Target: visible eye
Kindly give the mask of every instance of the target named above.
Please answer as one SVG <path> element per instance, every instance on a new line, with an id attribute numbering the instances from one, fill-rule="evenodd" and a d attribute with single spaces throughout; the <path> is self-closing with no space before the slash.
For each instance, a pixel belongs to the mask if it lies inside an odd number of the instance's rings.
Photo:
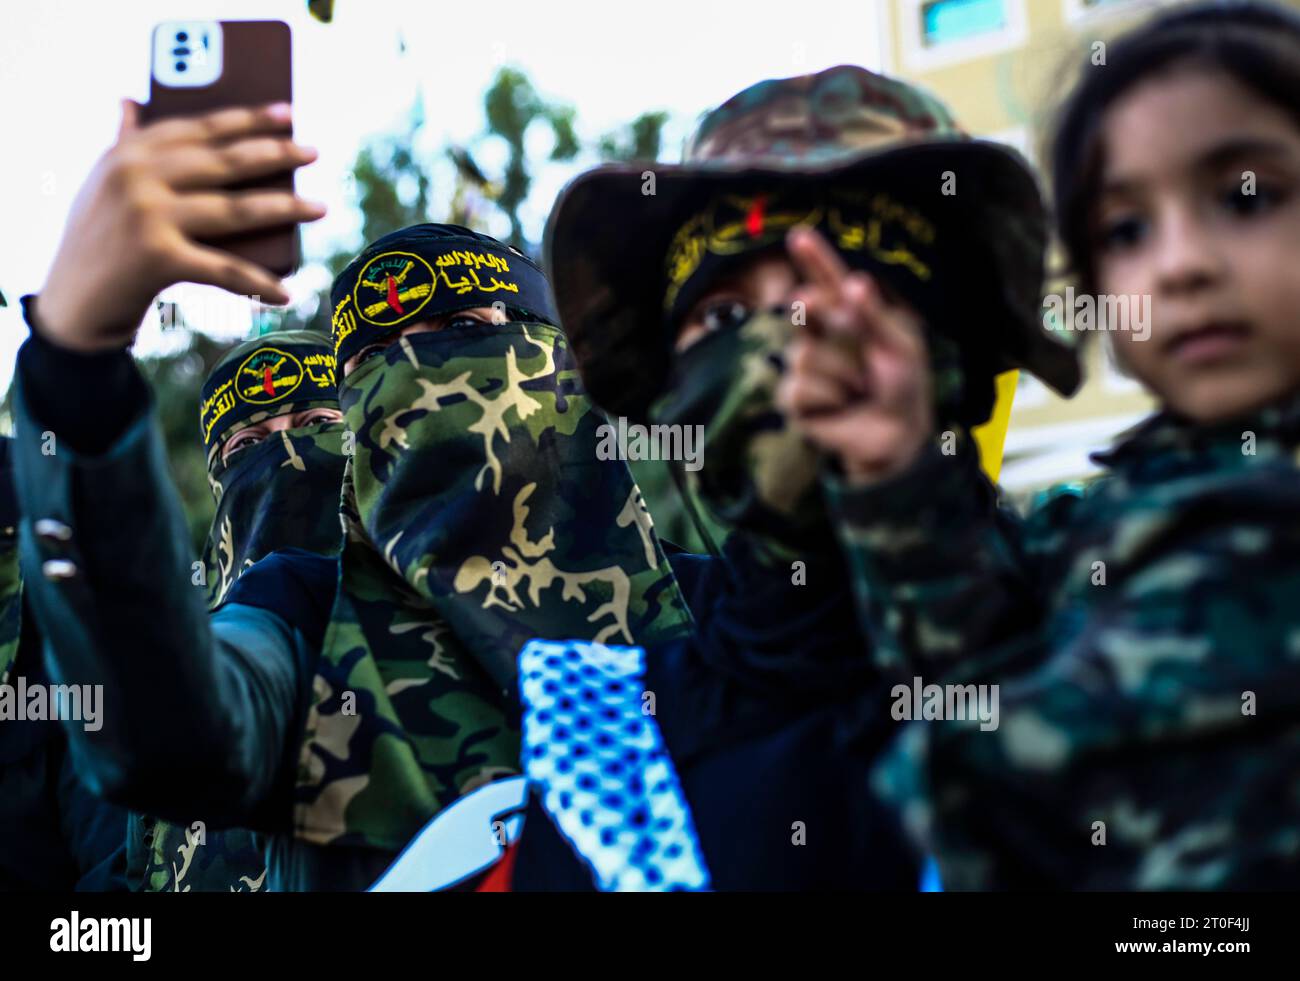
<path id="1" fill-rule="evenodd" d="M 265 438 L 266 434 L 258 429 L 246 429 L 238 433 L 227 442 L 222 455 L 223 460 L 227 460 L 237 452 L 260 442 Z"/>
<path id="2" fill-rule="evenodd" d="M 1253 188 L 1253 193 L 1247 193 L 1242 183 L 1234 180 L 1221 194 L 1219 199 L 1226 211 L 1241 217 L 1251 217 L 1269 212 L 1281 203 L 1283 195 L 1275 188 L 1258 184 Z"/>
<path id="3" fill-rule="evenodd" d="M 338 413 L 328 409 L 321 408 L 308 411 L 301 416 L 295 417 L 293 429 L 320 423 L 328 423 L 338 421 Z"/>
<path id="4" fill-rule="evenodd" d="M 375 355 L 381 353 L 388 345 L 379 343 L 365 346 L 356 356 L 356 360 L 355 364 L 358 366 L 368 360 Z"/>
<path id="5" fill-rule="evenodd" d="M 745 301 L 735 297 L 724 298 L 716 296 L 701 301 L 682 322 L 674 346 L 678 352 L 686 350 L 709 334 L 744 322 L 754 311 Z"/>
<path id="6" fill-rule="evenodd" d="M 1122 251 L 1136 247 L 1148 231 L 1148 223 L 1143 219 L 1135 215 L 1125 215 L 1103 223 L 1098 236 L 1098 248 L 1104 252 Z"/>
<path id="7" fill-rule="evenodd" d="M 480 326 L 492 322 L 480 315 L 468 312 L 463 312 L 458 314 L 453 315 L 445 322 L 444 329 L 466 326 Z"/>
<path id="8" fill-rule="evenodd" d="M 752 315 L 754 309 L 748 304 L 736 298 L 708 303 L 701 312 L 700 321 L 707 332 L 712 332 L 738 326 Z"/>

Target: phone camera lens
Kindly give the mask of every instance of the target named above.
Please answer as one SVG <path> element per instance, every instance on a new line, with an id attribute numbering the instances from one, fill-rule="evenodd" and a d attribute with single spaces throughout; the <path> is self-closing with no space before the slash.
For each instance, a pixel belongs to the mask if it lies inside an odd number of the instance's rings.
<path id="1" fill-rule="evenodd" d="M 184 31 L 180 31 L 176 33 L 176 41 L 182 43 L 188 41 L 188 33 Z"/>
<path id="2" fill-rule="evenodd" d="M 184 73 L 187 69 L 187 64 L 182 61 L 177 61 L 174 66 L 177 73 Z"/>

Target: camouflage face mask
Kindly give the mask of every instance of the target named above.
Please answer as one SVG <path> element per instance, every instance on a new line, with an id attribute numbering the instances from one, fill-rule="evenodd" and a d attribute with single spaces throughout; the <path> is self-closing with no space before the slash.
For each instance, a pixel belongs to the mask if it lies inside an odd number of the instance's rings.
<path id="1" fill-rule="evenodd" d="M 830 534 L 818 485 L 819 452 L 788 424 L 775 403 L 775 393 L 784 369 L 784 350 L 796 331 L 787 310 L 759 312 L 737 327 L 716 331 L 677 355 L 671 388 L 652 406 L 651 414 L 656 424 L 701 425 L 704 435 L 703 469 L 690 475 L 691 489 L 725 525 L 762 533 L 774 544 L 797 550 L 806 549 L 815 536 Z M 927 342 L 935 391 L 936 418 L 941 426 L 964 425 L 966 397 L 965 374 L 960 346 L 945 335 L 929 332 Z"/>
<path id="2" fill-rule="evenodd" d="M 570 638 L 652 646 L 686 635 L 690 617 L 625 462 L 598 458 L 599 428 L 605 420 L 582 390 L 562 332 L 546 324 L 471 325 L 401 337 L 344 378 L 339 399 L 356 442 L 342 504 L 346 528 L 340 587 L 318 668 L 300 772 L 297 833 L 310 840 L 400 848 L 433 814 L 476 786 L 518 769 L 518 733 L 503 691 L 513 679 L 518 651 L 528 639 Z"/>
<path id="3" fill-rule="evenodd" d="M 763 533 L 786 547 L 807 547 L 809 534 L 829 534 L 817 480 L 819 455 L 786 421 L 775 405 L 775 393 L 783 368 L 783 352 L 794 331 L 788 312 L 760 312 L 737 327 L 713 332 L 677 356 L 672 388 L 651 408 L 652 419 L 659 424 L 701 426 L 704 436 L 703 467 L 692 476 L 694 492 L 724 524 Z"/>
<path id="4" fill-rule="evenodd" d="M 275 432 L 255 445 L 237 451 L 224 463 L 216 452 L 209 466 L 209 481 L 218 506 L 204 552 L 210 605 L 220 603 L 242 571 L 277 548 L 295 547 L 322 554 L 337 552 L 341 541 L 338 506 L 345 460 L 343 445 L 345 427 L 341 422 L 317 424 Z M 287 411 L 300 411 L 303 406 L 286 405 Z"/>
<path id="5" fill-rule="evenodd" d="M 673 582 L 625 464 L 597 459 L 598 427 L 605 421 L 581 391 L 561 330 L 548 325 L 510 323 L 457 328 L 402 337 L 345 380 L 340 401 L 357 442 L 352 478 L 360 520 L 370 542 L 414 591 L 436 604 L 494 677 L 512 678 L 517 651 L 529 638 L 585 638 L 608 643 L 655 643 L 663 625 L 681 626 L 680 614 L 664 618 L 662 589 Z"/>

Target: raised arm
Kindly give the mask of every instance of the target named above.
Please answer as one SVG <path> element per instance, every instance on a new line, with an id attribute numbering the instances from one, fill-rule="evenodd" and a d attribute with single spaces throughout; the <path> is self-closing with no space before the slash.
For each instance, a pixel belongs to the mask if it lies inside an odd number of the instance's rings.
<path id="1" fill-rule="evenodd" d="M 99 452 L 78 452 L 78 427 L 46 422 L 32 413 L 30 394 L 49 384 L 49 375 L 34 375 L 31 341 L 20 355 L 16 409 L 15 468 L 23 518 L 20 527 L 22 561 L 30 606 L 41 628 L 49 670 L 56 684 L 80 686 L 83 719 L 65 721 L 74 764 L 91 789 L 116 803 L 163 816 L 203 814 L 215 825 L 245 818 L 269 797 L 282 771 L 288 726 L 298 714 L 302 645 L 292 626 L 275 613 L 241 605 L 208 618 L 202 586 L 195 584 L 187 528 L 167 467 L 156 422 L 142 403 L 123 431 Z M 132 394 L 83 379 L 82 392 L 124 408 Z"/>
<path id="2" fill-rule="evenodd" d="M 49 275 L 38 297 L 23 302 L 33 335 L 20 352 L 15 392 L 15 471 L 22 516 L 20 534 L 25 579 L 55 684 L 82 685 L 82 707 L 97 704 L 98 719 L 66 722 L 74 764 L 92 789 L 123 805 L 169 818 L 205 814 L 213 824 L 255 821 L 285 766 L 286 732 L 298 703 L 304 646 L 290 623 L 270 610 L 235 605 L 209 620 L 188 547 L 188 535 L 143 381 L 125 350 L 156 293 L 179 281 L 199 282 L 281 303 L 288 297 L 274 275 L 198 240 L 319 217 L 324 210 L 285 191 L 228 191 L 232 183 L 301 166 L 315 155 L 290 140 L 288 107 L 239 108 L 139 127 L 135 104 L 126 103 L 119 137 L 92 171 L 74 205 Z"/>

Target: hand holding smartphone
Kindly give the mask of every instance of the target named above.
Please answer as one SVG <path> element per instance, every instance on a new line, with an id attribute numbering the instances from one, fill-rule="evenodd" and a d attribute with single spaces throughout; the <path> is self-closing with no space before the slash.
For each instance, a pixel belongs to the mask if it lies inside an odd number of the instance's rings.
<path id="1" fill-rule="evenodd" d="M 278 21 L 219 22 L 211 21 L 179 21 L 159 24 L 153 34 L 150 102 L 142 108 L 142 122 L 146 125 L 160 120 L 195 116 L 221 109 L 292 102 L 291 35 L 288 25 Z M 295 224 L 207 240 L 211 245 L 247 259 L 282 277 L 292 273 L 300 263 L 299 239 Z M 287 170 L 231 185 L 229 190 L 277 189 L 293 192 L 293 171 Z M 285 135 L 291 135 L 291 127 L 286 124 Z"/>
<path id="2" fill-rule="evenodd" d="M 153 96 L 147 108 L 126 101 L 119 136 L 86 180 L 71 211 L 51 270 L 37 300 L 35 321 L 42 335 L 75 350 L 101 350 L 128 345 L 155 295 L 178 281 L 207 284 L 272 303 L 288 302 L 279 278 L 297 266 L 297 223 L 322 218 L 325 209 L 293 194 L 293 170 L 315 160 L 315 152 L 292 141 L 288 31 L 286 24 L 192 22 L 166 24 L 155 31 Z M 175 84 L 182 76 L 199 84 Z"/>

